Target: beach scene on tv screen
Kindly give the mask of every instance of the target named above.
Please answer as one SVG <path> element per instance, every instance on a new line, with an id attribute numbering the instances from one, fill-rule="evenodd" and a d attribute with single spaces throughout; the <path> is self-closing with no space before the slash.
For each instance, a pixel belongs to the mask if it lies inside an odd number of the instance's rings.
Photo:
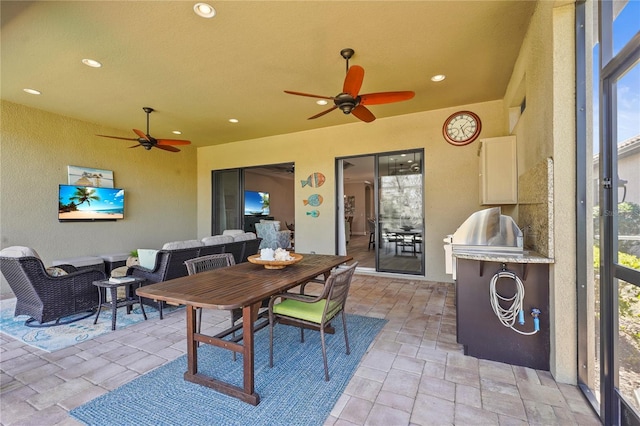
<path id="1" fill-rule="evenodd" d="M 77 186 L 61 185 L 59 193 L 59 219 L 63 220 L 102 219 L 122 219 L 124 216 L 124 190 L 112 188 L 104 188 Z"/>
<path id="2" fill-rule="evenodd" d="M 245 191 L 245 215 L 269 215 L 269 194 L 265 192 Z"/>

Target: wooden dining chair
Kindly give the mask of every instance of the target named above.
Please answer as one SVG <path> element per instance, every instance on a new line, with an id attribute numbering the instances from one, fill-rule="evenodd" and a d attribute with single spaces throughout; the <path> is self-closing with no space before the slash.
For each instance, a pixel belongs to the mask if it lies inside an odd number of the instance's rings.
<path id="1" fill-rule="evenodd" d="M 216 254 L 203 256 L 187 260 L 184 263 L 187 269 L 188 275 L 192 275 L 201 272 L 229 266 L 235 265 L 234 255 L 231 253 L 222 253 L 220 254 Z M 235 309 L 231 311 L 231 326 L 233 327 L 238 319 L 242 317 L 242 309 Z M 200 334 L 202 318 L 202 308 L 196 308 L 198 312 L 198 317 L 196 327 L 196 332 Z M 235 351 L 234 353 L 234 361 L 235 359 Z"/>
<path id="2" fill-rule="evenodd" d="M 276 323 L 296 326 L 300 327 L 301 335 L 301 342 L 304 342 L 304 328 L 309 328 L 320 331 L 325 374 L 325 381 L 329 381 L 329 376 L 326 352 L 325 335 L 325 328 L 337 315 L 341 313 L 346 349 L 346 354 L 350 354 L 349 342 L 347 333 L 346 316 L 344 310 L 352 278 L 358 261 L 347 267 L 334 269 L 326 280 L 322 293 L 317 296 L 285 292 L 272 296 L 269 303 L 270 353 L 270 367 L 273 367 L 273 330 Z M 279 299 L 280 303 L 274 303 Z"/>

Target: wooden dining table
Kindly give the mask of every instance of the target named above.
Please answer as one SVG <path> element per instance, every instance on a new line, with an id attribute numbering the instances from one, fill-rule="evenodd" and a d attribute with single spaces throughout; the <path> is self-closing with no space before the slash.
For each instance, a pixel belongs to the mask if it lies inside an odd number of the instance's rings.
<path id="1" fill-rule="evenodd" d="M 334 267 L 353 260 L 351 256 L 304 254 L 302 260 L 283 269 L 267 269 L 260 265 L 247 262 L 228 267 L 213 270 L 141 287 L 135 292 L 140 296 L 173 304 L 186 305 L 187 357 L 188 364 L 184 379 L 213 389 L 253 405 L 259 404 L 260 398 L 254 387 L 254 330 L 259 308 L 263 300 L 276 294 L 306 283 L 322 275 L 326 279 Z M 236 386 L 198 372 L 198 350 L 199 342 L 212 345 L 242 354 L 243 370 L 243 387 Z M 243 314 L 242 323 L 212 336 L 198 332 L 196 328 L 196 308 L 227 310 L 241 308 Z M 236 330 L 242 328 L 242 334 L 234 338 L 228 338 Z"/>

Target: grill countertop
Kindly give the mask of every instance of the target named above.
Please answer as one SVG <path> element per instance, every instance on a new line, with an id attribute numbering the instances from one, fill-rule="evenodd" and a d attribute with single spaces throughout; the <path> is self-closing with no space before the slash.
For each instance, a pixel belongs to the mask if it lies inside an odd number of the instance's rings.
<path id="1" fill-rule="evenodd" d="M 502 252 L 498 250 L 494 251 L 487 250 L 483 251 L 477 251 L 471 250 L 467 251 L 463 250 L 458 250 L 454 247 L 452 253 L 454 257 L 461 259 L 495 262 L 514 263 L 554 263 L 554 259 L 546 257 L 536 252 L 527 250 L 520 252 Z"/>

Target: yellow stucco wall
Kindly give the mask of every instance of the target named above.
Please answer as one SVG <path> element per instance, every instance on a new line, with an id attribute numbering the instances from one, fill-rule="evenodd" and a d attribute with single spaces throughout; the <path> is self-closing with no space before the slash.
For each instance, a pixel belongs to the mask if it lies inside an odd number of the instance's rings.
<path id="1" fill-rule="evenodd" d="M 195 183 L 196 148 L 186 147 L 176 154 L 158 150 L 128 149 L 134 142 L 112 140 L 96 137 L 96 133 L 127 136 L 127 131 L 112 129 L 3 101 L 1 105 L 0 150 L 0 244 L 2 248 L 13 245 L 23 245 L 35 248 L 48 267 L 52 260 L 71 257 L 126 252 L 139 248 L 160 248 L 164 242 L 196 238 L 196 200 Z M 57 219 L 58 185 L 67 183 L 67 165 L 73 165 L 114 171 L 115 187 L 125 188 L 125 219 L 116 222 L 74 223 L 59 223 Z M 2 278 L 1 294 L 11 293 L 6 281 Z"/>
<path id="2" fill-rule="evenodd" d="M 444 273 L 443 237 L 452 232 L 473 212 L 480 209 L 478 198 L 478 171 L 477 142 L 460 148 L 446 143 L 441 134 L 442 124 L 449 115 L 458 110 L 467 109 L 477 112 L 483 123 L 481 137 L 502 136 L 504 127 L 503 105 L 501 100 L 377 120 L 371 123 L 363 123 L 350 116 L 344 116 L 345 125 L 292 134 L 281 135 L 198 149 L 198 234 L 209 232 L 211 220 L 211 170 L 294 161 L 295 165 L 295 203 L 296 251 L 335 254 L 336 204 L 335 157 L 339 157 L 420 148 L 424 148 L 425 200 L 425 240 L 426 278 L 437 281 L 451 281 L 451 276 Z M 305 214 L 309 209 L 301 201 L 313 193 L 319 193 L 324 198 L 319 217 L 313 218 Z M 300 182 L 316 171 L 326 175 L 326 183 L 320 188 L 301 187 Z"/>
<path id="3" fill-rule="evenodd" d="M 519 175 L 552 157 L 554 163 L 552 220 L 553 226 L 551 238 L 554 242 L 553 254 L 555 261 L 550 268 L 551 371 L 558 382 L 575 383 L 577 379 L 576 368 L 577 348 L 575 250 L 575 65 L 574 4 L 558 6 L 552 2 L 540 2 L 537 7 L 521 50 L 505 99 L 505 106 L 518 105 L 518 89 L 524 81 L 526 96 L 526 109 L 516 129 L 518 140 Z"/>

